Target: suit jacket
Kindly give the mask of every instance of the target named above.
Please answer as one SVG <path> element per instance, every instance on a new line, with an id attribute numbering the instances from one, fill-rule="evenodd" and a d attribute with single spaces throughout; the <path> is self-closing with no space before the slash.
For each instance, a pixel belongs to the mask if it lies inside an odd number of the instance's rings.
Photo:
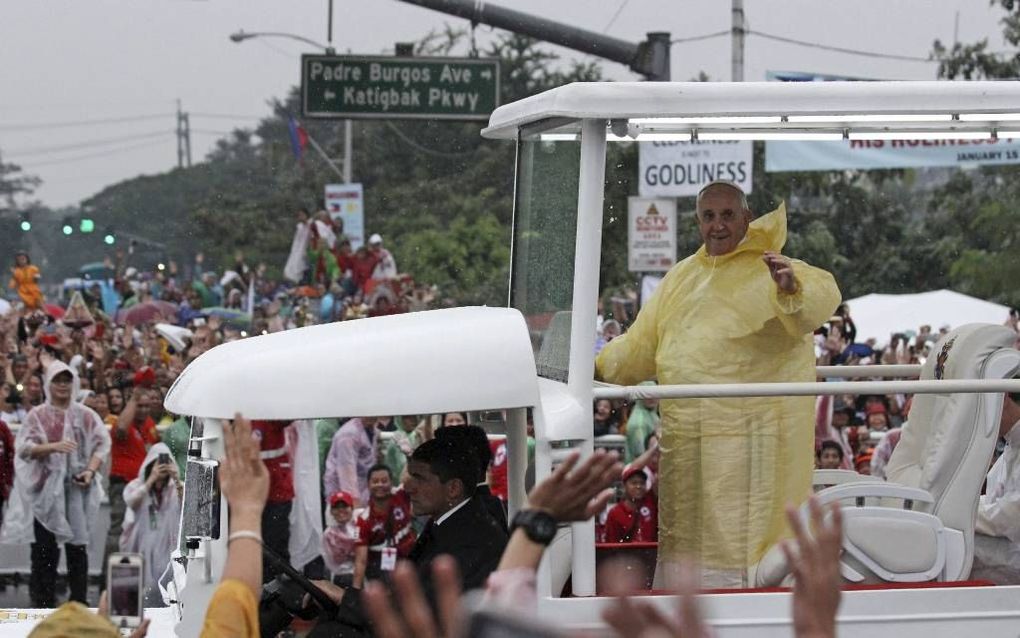
<path id="1" fill-rule="evenodd" d="M 508 531 L 508 516 L 505 503 L 497 497 L 493 495 L 488 485 L 479 485 L 476 489 L 474 498 L 480 500 L 492 517 L 497 521 L 504 531 Z"/>

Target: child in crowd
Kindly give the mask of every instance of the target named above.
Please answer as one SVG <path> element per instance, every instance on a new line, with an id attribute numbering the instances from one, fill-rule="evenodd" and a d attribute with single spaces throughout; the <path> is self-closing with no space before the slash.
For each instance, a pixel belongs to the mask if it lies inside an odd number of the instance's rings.
<path id="1" fill-rule="evenodd" d="M 605 543 L 656 542 L 658 529 L 657 500 L 654 486 L 650 491 L 646 484 L 648 477 L 644 469 L 633 467 L 626 467 L 623 472 L 625 498 L 610 510 L 605 525 Z"/>
<path id="2" fill-rule="evenodd" d="M 327 567 L 332 574 L 333 582 L 342 587 L 350 587 L 353 581 L 355 544 L 358 537 L 358 527 L 353 516 L 353 497 L 345 491 L 337 491 L 329 497 L 330 521 L 322 536 L 322 554 Z"/>
<path id="3" fill-rule="evenodd" d="M 837 441 L 827 440 L 822 442 L 817 454 L 816 465 L 818 469 L 841 469 L 844 459 L 844 452 L 842 447 Z"/>

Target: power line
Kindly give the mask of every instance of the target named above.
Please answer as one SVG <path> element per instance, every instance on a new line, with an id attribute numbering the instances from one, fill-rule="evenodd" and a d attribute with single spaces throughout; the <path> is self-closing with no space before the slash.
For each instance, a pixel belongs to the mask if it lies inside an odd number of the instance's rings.
<path id="1" fill-rule="evenodd" d="M 260 120 L 269 116 L 215 113 L 203 112 L 189 112 L 190 116 L 214 119 L 243 120 Z"/>
<path id="2" fill-rule="evenodd" d="M 723 36 L 730 35 L 731 31 L 729 30 L 725 30 L 721 31 L 715 32 L 712 33 L 689 37 L 672 39 L 671 42 L 673 44 L 694 42 Z"/>
<path id="3" fill-rule="evenodd" d="M 231 135 L 234 131 L 226 131 L 207 129 L 191 129 L 192 134 L 193 133 L 218 136 L 227 136 Z"/>
<path id="4" fill-rule="evenodd" d="M 167 113 L 165 114 L 158 114 L 92 119 L 69 121 L 38 123 L 4 124 L 0 126 L 0 130 L 15 130 L 22 131 L 85 126 L 116 124 L 167 118 L 173 117 L 174 113 Z"/>
<path id="5" fill-rule="evenodd" d="M 82 142 L 62 145 L 43 147 L 36 147 L 28 149 L 12 150 L 5 151 L 4 153 L 17 157 L 47 154 L 69 150 L 96 147 L 107 146 L 124 142 L 145 139 L 150 139 L 168 134 L 168 131 L 146 133 L 95 140 L 91 140 Z"/>
<path id="6" fill-rule="evenodd" d="M 149 141 L 113 149 L 52 160 L 47 160 L 40 162 L 36 162 L 25 166 L 32 169 L 43 166 L 77 162 L 77 161 L 119 154 L 125 152 L 138 149 L 151 147 L 156 145 L 162 143 L 162 139 L 161 140 Z M 166 133 L 167 139 L 174 133 Z"/>
<path id="7" fill-rule="evenodd" d="M 622 0 L 616 11 L 611 18 L 604 28 L 602 32 L 606 33 L 615 22 L 629 2 L 631 0 Z"/>
<path id="8" fill-rule="evenodd" d="M 884 59 L 889 59 L 914 62 L 939 63 L 939 60 L 931 57 L 924 57 L 876 52 L 829 45 L 776 35 L 754 30 L 748 29 L 744 33 L 784 43 L 841 53 Z"/>
<path id="9" fill-rule="evenodd" d="M 455 159 L 464 157 L 475 152 L 474 150 L 455 152 L 447 152 L 430 149 L 419 144 L 410 138 L 391 122 L 387 120 L 385 123 L 401 140 L 422 153 L 439 157 L 451 158 Z"/>

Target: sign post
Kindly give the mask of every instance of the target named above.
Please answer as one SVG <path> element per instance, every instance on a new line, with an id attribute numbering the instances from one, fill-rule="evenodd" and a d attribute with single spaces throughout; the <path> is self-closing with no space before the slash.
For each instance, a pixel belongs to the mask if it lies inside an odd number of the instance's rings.
<path id="1" fill-rule="evenodd" d="M 675 199 L 628 197 L 628 267 L 631 272 L 666 272 L 675 264 L 677 253 L 677 208 Z"/>
<path id="2" fill-rule="evenodd" d="M 368 118 L 475 120 L 486 121 L 499 103 L 499 60 L 468 58 L 435 58 L 368 56 L 303 55 L 301 78 L 302 111 L 306 118 Z"/>
<path id="3" fill-rule="evenodd" d="M 351 183 L 347 184 L 326 184 L 325 189 L 325 206 L 331 218 L 343 220 L 343 232 L 351 242 L 351 247 L 355 250 L 364 244 L 364 221 L 363 188 L 362 183 Z"/>

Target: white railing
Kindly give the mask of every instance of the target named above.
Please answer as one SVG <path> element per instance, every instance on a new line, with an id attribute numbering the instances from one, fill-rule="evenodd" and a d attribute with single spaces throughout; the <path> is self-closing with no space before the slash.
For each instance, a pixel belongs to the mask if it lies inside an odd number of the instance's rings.
<path id="1" fill-rule="evenodd" d="M 968 379 L 964 380 L 825 382 L 797 382 L 714 384 L 696 384 L 645 386 L 604 386 L 593 388 L 594 399 L 625 399 L 631 401 L 642 399 L 713 398 L 746 397 L 843 395 L 841 394 L 926 394 L 1020 392 L 1020 379 Z"/>

